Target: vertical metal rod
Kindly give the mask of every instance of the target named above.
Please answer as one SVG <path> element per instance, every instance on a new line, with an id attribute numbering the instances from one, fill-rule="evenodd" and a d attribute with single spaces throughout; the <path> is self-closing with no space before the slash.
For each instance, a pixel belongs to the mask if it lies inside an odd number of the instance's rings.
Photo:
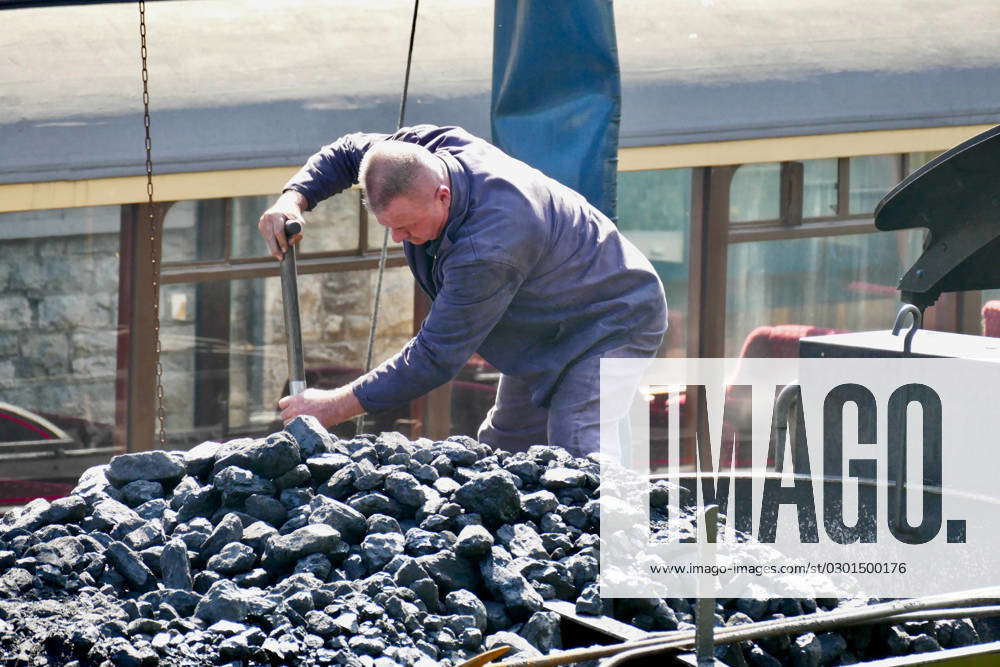
<path id="1" fill-rule="evenodd" d="M 296 248 L 291 243 L 281 261 L 281 281 L 285 323 L 289 379 L 289 395 L 296 395 L 303 392 L 306 387 L 297 283 Z M 288 239 L 301 232 L 301 225 L 296 222 L 286 222 L 285 233 Z"/>
<path id="2" fill-rule="evenodd" d="M 377 279 L 371 317 L 370 330 L 365 363 L 365 374 L 371 370 L 373 363 L 373 356 L 378 319 L 389 237 L 389 228 L 385 227 L 383 237 L 377 274 Z M 414 4 L 404 78 L 397 126 L 397 130 L 402 128 L 404 124 L 410 77 L 417 19 L 419 10 L 419 0 L 414 0 Z M 359 415 L 355 420 L 356 429 L 358 434 L 364 433 L 365 424 L 365 415 Z"/>
<path id="3" fill-rule="evenodd" d="M 715 646 L 714 637 L 716 599 L 709 595 L 702 595 L 707 591 L 700 591 L 696 607 L 696 617 L 695 642 L 697 662 L 699 667 L 716 665 L 714 650 Z M 718 513 L 718 505 L 710 504 L 705 509 L 703 514 L 708 544 L 713 545 L 717 542 Z"/>

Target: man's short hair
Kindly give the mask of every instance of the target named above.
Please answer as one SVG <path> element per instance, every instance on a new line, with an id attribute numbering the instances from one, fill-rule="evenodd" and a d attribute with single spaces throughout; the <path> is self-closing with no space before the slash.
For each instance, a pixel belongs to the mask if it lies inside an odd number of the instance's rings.
<path id="1" fill-rule="evenodd" d="M 365 201 L 368 208 L 372 213 L 383 210 L 395 198 L 412 192 L 425 174 L 430 173 L 433 156 L 426 148 L 416 144 L 394 140 L 386 140 L 376 144 L 366 152 L 361 162 L 359 172 L 359 182 L 365 193 Z"/>

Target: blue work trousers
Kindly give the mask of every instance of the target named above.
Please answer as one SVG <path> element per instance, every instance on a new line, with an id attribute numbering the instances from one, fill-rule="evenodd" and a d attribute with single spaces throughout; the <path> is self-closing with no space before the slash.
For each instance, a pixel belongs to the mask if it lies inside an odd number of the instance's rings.
<path id="1" fill-rule="evenodd" d="M 529 399 L 530 392 L 526 383 L 513 376 L 504 374 L 499 381 L 496 400 L 479 429 L 478 438 L 481 442 L 512 452 L 526 451 L 531 445 L 556 445 L 564 448 L 575 457 L 581 457 L 600 450 L 601 422 L 600 397 L 600 358 L 651 358 L 658 349 L 662 335 L 656 334 L 605 353 L 598 357 L 587 358 L 573 365 L 562 376 L 547 408 L 534 406 Z M 615 391 L 616 403 L 624 408 L 616 411 L 615 420 L 622 420 L 641 379 L 635 378 L 617 378 Z M 605 432 L 618 432 L 618 424 L 605 425 Z"/>

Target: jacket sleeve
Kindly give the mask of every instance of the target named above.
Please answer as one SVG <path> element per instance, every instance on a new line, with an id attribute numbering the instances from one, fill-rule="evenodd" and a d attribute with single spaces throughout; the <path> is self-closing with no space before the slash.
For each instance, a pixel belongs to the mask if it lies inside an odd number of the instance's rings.
<path id="1" fill-rule="evenodd" d="M 308 210 L 312 209 L 320 202 L 350 187 L 357 182 L 361 160 L 369 148 L 377 142 L 390 135 L 374 133 L 354 133 L 346 135 L 323 147 L 309 159 L 305 164 L 284 186 L 283 191 L 294 190 L 303 195 L 308 202 Z"/>
<path id="2" fill-rule="evenodd" d="M 525 278 L 514 267 L 498 261 L 466 263 L 443 270 L 444 282 L 419 333 L 397 354 L 370 372 L 354 381 L 350 387 L 366 411 L 376 411 L 396 406 L 418 397 L 454 378 L 501 318 Z"/>
<path id="3" fill-rule="evenodd" d="M 283 191 L 296 190 L 308 200 L 308 210 L 312 209 L 320 202 L 350 187 L 358 181 L 360 164 L 365 153 L 376 143 L 388 138 L 424 145 L 432 150 L 440 146 L 456 143 L 463 145 L 476 139 L 458 128 L 419 125 L 401 129 L 392 135 L 381 133 L 354 133 L 345 135 L 320 150 L 308 159 L 305 165 L 285 184 Z"/>

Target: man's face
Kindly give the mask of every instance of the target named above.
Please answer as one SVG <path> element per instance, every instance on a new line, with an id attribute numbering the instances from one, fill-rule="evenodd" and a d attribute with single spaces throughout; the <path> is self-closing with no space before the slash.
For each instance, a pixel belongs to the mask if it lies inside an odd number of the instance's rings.
<path id="1" fill-rule="evenodd" d="M 450 188 L 439 184 L 432 193 L 407 195 L 397 197 L 376 214 L 377 221 L 390 229 L 392 240 L 397 243 L 406 241 L 419 246 L 440 236 L 448 218 L 450 202 Z"/>

